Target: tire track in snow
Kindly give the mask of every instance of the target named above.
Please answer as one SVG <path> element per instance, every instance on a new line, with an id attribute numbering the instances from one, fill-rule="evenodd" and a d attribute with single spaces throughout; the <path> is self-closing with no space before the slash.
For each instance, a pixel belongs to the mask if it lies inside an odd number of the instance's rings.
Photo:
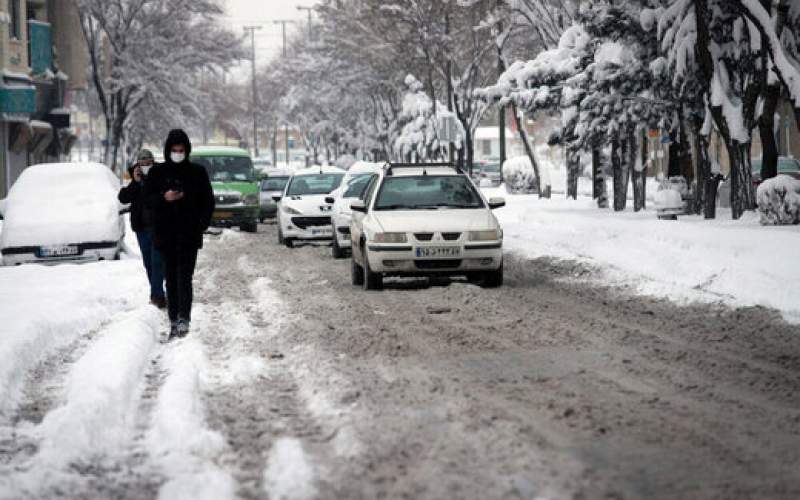
<path id="1" fill-rule="evenodd" d="M 209 390 L 205 393 L 210 423 L 224 435 L 230 445 L 220 460 L 237 479 L 238 495 L 243 498 L 280 498 L 265 489 L 274 482 L 279 465 L 286 455 L 277 451 L 276 444 L 291 436 L 307 465 L 314 461 L 303 453 L 304 448 L 315 458 L 325 454 L 327 445 L 323 430 L 308 413 L 299 396 L 299 389 L 275 342 L 283 312 L 273 302 L 265 304 L 253 297 L 252 281 L 265 274 L 251 261 L 253 239 L 227 230 L 219 241 L 210 245 L 201 260 L 198 296 L 208 304 L 208 316 L 198 324 L 198 334 L 208 347 L 209 358 L 213 367 Z M 314 490 L 314 483 L 320 481 L 313 466 L 309 465 L 304 476 L 306 485 Z M 214 271 L 202 272 L 212 261 Z M 243 255 L 237 260 L 231 261 L 230 254 Z M 281 496 L 285 498 L 308 498 L 303 496 Z M 273 470 L 272 474 L 266 474 L 264 470 Z"/>

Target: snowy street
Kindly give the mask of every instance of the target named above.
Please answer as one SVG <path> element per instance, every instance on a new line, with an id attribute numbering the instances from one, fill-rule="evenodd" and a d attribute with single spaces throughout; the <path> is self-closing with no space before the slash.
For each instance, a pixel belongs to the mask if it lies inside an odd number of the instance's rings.
<path id="1" fill-rule="evenodd" d="M 333 261 L 328 246 L 304 246 L 291 250 L 277 244 L 275 225 L 262 225 L 257 235 L 230 231 L 207 238 L 196 277 L 195 329 L 187 339 L 160 346 L 155 337 L 168 323 L 155 308 L 141 305 L 146 286 L 137 260 L 59 267 L 26 266 L 0 269 L 3 342 L 0 353 L 0 499 L 35 498 L 302 499 L 319 498 L 792 498 L 800 495 L 800 374 L 800 327 L 787 321 L 797 309 L 754 307 L 732 309 L 713 300 L 683 305 L 656 297 L 652 289 L 624 286 L 596 251 L 587 250 L 583 260 L 566 260 L 568 248 L 557 254 L 542 238 L 534 253 L 506 253 L 506 286 L 492 291 L 449 281 L 389 281 L 384 292 L 367 293 L 349 285 L 349 260 Z M 537 236 L 514 225 L 536 201 L 512 198 L 504 218 L 509 249 Z M 746 296 L 721 303 L 736 305 L 759 299 Z M 571 225 L 577 227 L 581 212 L 572 208 Z M 528 224 L 545 224 L 541 210 Z M 796 231 L 778 237 L 798 239 Z M 552 210 L 565 208 L 554 200 Z"/>

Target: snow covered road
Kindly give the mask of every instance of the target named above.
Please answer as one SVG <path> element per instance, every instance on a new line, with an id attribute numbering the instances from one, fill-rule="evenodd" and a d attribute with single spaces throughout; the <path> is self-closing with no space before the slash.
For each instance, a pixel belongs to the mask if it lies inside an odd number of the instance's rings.
<path id="1" fill-rule="evenodd" d="M 332 261 L 328 248 L 311 246 L 290 250 L 277 245 L 274 226 L 263 226 L 257 235 L 229 231 L 209 239 L 198 266 L 194 331 L 188 339 L 164 346 L 155 343 L 157 331 L 166 327 L 163 316 L 142 303 L 143 274 L 135 261 L 73 267 L 0 269 L 0 280 L 24 271 L 30 284 L 1 304 L 35 303 L 24 293 L 49 290 L 44 281 L 72 282 L 71 276 L 115 275 L 120 286 L 63 286 L 27 320 L 15 319 L 14 338 L 37 337 L 40 327 L 59 342 L 43 351 L 17 339 L 15 351 L 0 349 L 0 363 L 17 360 L 0 386 L 10 397 L 0 418 L 0 499 L 34 498 L 291 499 L 332 498 L 796 498 L 800 492 L 800 327 L 786 323 L 778 312 L 760 307 L 732 310 L 718 304 L 679 305 L 656 298 L 636 297 L 601 283 L 608 278 L 593 265 L 539 256 L 507 255 L 507 287 L 488 291 L 462 283 L 413 281 L 391 283 L 385 292 L 365 293 L 349 286 L 349 261 Z M 105 309 L 91 309 L 102 296 Z"/>

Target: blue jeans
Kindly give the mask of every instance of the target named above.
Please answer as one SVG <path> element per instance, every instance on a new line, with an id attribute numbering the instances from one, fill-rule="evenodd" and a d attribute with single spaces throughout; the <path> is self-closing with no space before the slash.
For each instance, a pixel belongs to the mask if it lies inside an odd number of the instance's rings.
<path id="1" fill-rule="evenodd" d="M 150 285 L 150 295 L 151 299 L 161 299 L 165 298 L 164 283 L 164 263 L 160 252 L 154 247 L 152 230 L 144 230 L 136 233 L 144 264 Z"/>

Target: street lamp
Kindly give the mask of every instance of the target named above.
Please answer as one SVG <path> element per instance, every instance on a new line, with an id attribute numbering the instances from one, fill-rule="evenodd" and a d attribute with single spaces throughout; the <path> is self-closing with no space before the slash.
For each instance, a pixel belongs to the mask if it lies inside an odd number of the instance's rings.
<path id="1" fill-rule="evenodd" d="M 314 7 L 297 6 L 297 11 L 307 11 L 308 17 L 308 38 L 310 42 L 313 39 L 312 34 L 312 14 L 314 10 Z"/>
<path id="2" fill-rule="evenodd" d="M 262 26 L 258 25 L 244 27 L 245 32 L 249 32 L 251 37 L 252 53 L 252 95 L 253 117 L 253 136 L 254 156 L 259 157 L 257 122 L 257 109 L 258 105 L 256 75 L 256 58 L 255 35 L 255 31 L 262 29 Z"/>

